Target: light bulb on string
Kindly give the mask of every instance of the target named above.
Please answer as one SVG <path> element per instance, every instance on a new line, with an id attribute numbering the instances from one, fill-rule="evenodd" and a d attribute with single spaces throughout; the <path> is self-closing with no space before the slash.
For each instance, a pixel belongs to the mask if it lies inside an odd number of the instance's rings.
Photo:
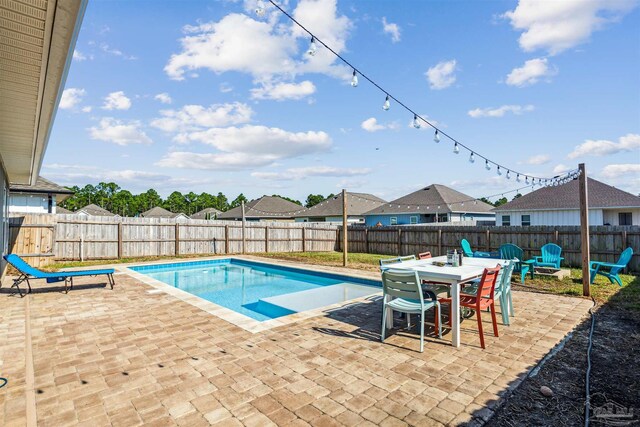
<path id="1" fill-rule="evenodd" d="M 358 78 L 356 70 L 354 68 L 352 76 L 351 85 L 353 87 L 357 87 L 358 85 Z"/>
<path id="2" fill-rule="evenodd" d="M 457 142 L 455 142 L 453 152 L 455 154 L 459 154 L 460 150 Z"/>
<path id="3" fill-rule="evenodd" d="M 265 15 L 266 11 L 265 6 L 263 1 L 259 1 L 255 10 L 255 14 L 259 17 L 263 17 Z"/>
<path id="4" fill-rule="evenodd" d="M 491 170 L 491 167 L 489 162 L 487 161 L 489 160 L 485 160 L 485 167 L 487 171 Z"/>
<path id="5" fill-rule="evenodd" d="M 307 53 L 311 56 L 315 56 L 316 52 L 317 52 L 317 46 L 315 42 L 315 38 L 312 36 L 311 40 Z"/>
<path id="6" fill-rule="evenodd" d="M 475 153 L 471 152 L 469 157 L 469 161 L 470 163 L 474 163 L 475 161 L 474 154 Z"/>
<path id="7" fill-rule="evenodd" d="M 436 128 L 434 135 L 434 142 L 439 143 L 440 141 L 439 131 Z"/>
<path id="8" fill-rule="evenodd" d="M 501 169 L 499 165 L 497 168 L 497 175 L 500 176 L 502 175 Z"/>
<path id="9" fill-rule="evenodd" d="M 417 116 L 417 115 L 414 114 L 413 125 L 414 128 L 419 129 L 420 129 L 421 125 Z"/>
<path id="10" fill-rule="evenodd" d="M 521 182 L 520 175 L 521 174 L 517 174 L 516 178 L 516 182 Z"/>
<path id="11" fill-rule="evenodd" d="M 525 176 L 525 184 L 529 185 L 529 177 L 527 176 Z"/>
<path id="12" fill-rule="evenodd" d="M 385 101 L 382 108 L 384 109 L 382 110 L 388 111 L 390 108 L 390 102 L 389 95 L 386 95 Z"/>
<path id="13" fill-rule="evenodd" d="M 506 178 L 508 179 L 512 178 L 510 176 L 510 171 L 508 170 L 507 169 Z"/>

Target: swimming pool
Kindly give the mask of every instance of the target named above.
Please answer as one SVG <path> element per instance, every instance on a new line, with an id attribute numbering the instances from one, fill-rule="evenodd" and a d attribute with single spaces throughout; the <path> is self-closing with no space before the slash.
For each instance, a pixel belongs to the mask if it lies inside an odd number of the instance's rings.
<path id="1" fill-rule="evenodd" d="M 234 258 L 129 267 L 132 270 L 259 321 L 264 321 L 341 302 L 374 294 L 381 291 L 379 281 L 250 261 Z"/>

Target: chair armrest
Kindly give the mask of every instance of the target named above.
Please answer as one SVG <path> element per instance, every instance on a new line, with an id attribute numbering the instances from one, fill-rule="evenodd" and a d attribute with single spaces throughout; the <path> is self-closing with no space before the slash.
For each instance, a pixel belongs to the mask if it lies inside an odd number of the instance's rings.
<path id="1" fill-rule="evenodd" d="M 598 262 L 592 262 L 592 266 L 594 264 L 596 264 L 602 267 L 613 268 L 619 268 L 623 269 L 626 268 L 626 265 L 619 265 L 610 263 Z"/>
<path id="2" fill-rule="evenodd" d="M 542 260 L 542 256 L 535 256 L 534 259 L 537 262 L 541 262 Z"/>

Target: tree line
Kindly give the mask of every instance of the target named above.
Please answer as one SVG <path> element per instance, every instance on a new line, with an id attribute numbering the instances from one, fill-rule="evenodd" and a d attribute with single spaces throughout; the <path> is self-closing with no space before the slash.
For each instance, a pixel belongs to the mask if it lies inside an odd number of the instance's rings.
<path id="1" fill-rule="evenodd" d="M 101 182 L 96 185 L 89 184 L 82 187 L 76 186 L 66 187 L 75 193 L 74 195 L 59 203 L 60 206 L 71 211 L 75 211 L 91 204 L 97 205 L 113 213 L 123 216 L 136 216 L 156 206 L 162 207 L 174 213 L 183 213 L 191 215 L 206 208 L 214 208 L 221 211 L 225 211 L 250 201 L 241 193 L 231 201 L 221 191 L 216 195 L 205 192 L 198 194 L 194 192 L 182 193 L 178 191 L 173 192 L 164 200 L 155 189 L 150 189 L 144 192 L 136 194 L 122 188 L 114 182 Z M 306 198 L 304 206 L 309 208 L 335 195 L 331 194 L 326 197 L 319 194 L 311 194 Z M 274 195 L 298 204 L 303 205 L 300 201 L 284 196 L 274 194 Z"/>

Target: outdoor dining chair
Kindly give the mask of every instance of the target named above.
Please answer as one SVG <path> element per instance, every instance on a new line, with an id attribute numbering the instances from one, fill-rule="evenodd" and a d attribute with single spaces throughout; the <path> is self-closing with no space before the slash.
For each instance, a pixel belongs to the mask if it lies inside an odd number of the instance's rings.
<path id="1" fill-rule="evenodd" d="M 407 314 L 407 323 L 410 327 L 410 314 L 416 314 L 420 316 L 420 352 L 424 351 L 424 334 L 425 314 L 428 309 L 435 308 L 435 322 L 439 338 L 442 338 L 442 328 L 440 303 L 435 295 L 431 295 L 431 299 L 427 300 L 424 299 L 422 288 L 417 272 L 409 272 L 389 269 L 382 272 L 383 294 L 383 303 L 382 322 L 381 341 L 384 342 L 386 335 L 386 322 L 388 309 L 391 309 L 391 315 L 393 320 L 393 311 Z"/>
<path id="2" fill-rule="evenodd" d="M 418 259 L 420 259 L 420 260 L 432 258 L 432 256 L 431 252 L 427 251 L 428 252 L 423 252 L 418 254 Z"/>
<path id="3" fill-rule="evenodd" d="M 614 264 L 599 262 L 591 262 L 590 269 L 590 283 L 593 283 L 597 275 L 601 275 L 608 278 L 611 283 L 616 283 L 620 286 L 622 286 L 621 280 L 618 274 L 625 268 L 630 261 L 633 255 L 633 249 L 629 247 L 623 251 L 618 261 Z"/>
<path id="4" fill-rule="evenodd" d="M 532 261 L 524 261 L 524 253 L 522 249 L 514 244 L 508 243 L 500 246 L 499 251 L 501 259 L 516 261 L 515 262 L 514 272 L 521 274 L 521 283 L 524 284 L 526 275 L 529 271 L 531 267 Z"/>

